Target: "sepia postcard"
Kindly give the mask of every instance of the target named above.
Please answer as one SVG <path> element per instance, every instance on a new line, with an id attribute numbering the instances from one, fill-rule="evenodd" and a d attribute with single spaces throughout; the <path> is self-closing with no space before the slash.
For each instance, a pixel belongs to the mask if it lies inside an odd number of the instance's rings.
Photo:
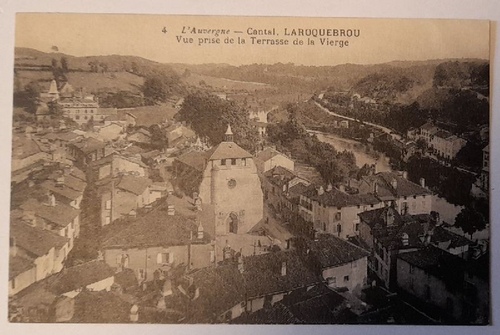
<path id="1" fill-rule="evenodd" d="M 378 325 L 490 325 L 492 308 L 490 270 L 490 24 L 488 20 L 388 19 L 55 13 L 16 13 L 13 73 L 12 136 L 8 282 L 8 319 L 10 323 L 215 324 Z"/>

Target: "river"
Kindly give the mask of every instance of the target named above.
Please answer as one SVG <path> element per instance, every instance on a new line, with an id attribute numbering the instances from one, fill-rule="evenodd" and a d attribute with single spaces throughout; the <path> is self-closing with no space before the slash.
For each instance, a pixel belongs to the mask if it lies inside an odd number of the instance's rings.
<path id="1" fill-rule="evenodd" d="M 343 150 L 351 151 L 354 155 L 356 159 L 356 166 L 361 167 L 365 164 L 371 165 L 376 164 L 376 172 L 392 171 L 389 164 L 389 158 L 384 154 L 376 151 L 364 144 L 353 140 L 343 138 L 335 135 L 313 131 L 310 132 L 313 133 L 317 136 L 320 141 L 330 144 L 338 151 L 345 151 Z"/>
<path id="2" fill-rule="evenodd" d="M 354 155 L 356 159 L 356 166 L 361 167 L 365 164 L 376 164 L 376 171 L 379 172 L 392 171 L 392 170 L 389 164 L 389 158 L 384 154 L 371 149 L 366 145 L 357 141 L 343 138 L 332 134 L 325 133 L 314 131 L 310 131 L 310 133 L 314 133 L 320 141 L 330 144 L 338 151 L 351 151 Z M 444 199 L 434 194 L 432 204 L 432 210 L 439 212 L 442 220 L 450 224 L 454 224 L 456 215 L 461 211 L 463 207 L 450 204 Z"/>

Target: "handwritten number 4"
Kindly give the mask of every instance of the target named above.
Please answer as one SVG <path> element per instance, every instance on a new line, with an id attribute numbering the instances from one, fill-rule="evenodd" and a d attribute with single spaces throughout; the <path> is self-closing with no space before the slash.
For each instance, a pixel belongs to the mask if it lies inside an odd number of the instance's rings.
<path id="1" fill-rule="evenodd" d="M 163 27 L 162 31 L 163 33 L 167 33 L 166 27 Z"/>

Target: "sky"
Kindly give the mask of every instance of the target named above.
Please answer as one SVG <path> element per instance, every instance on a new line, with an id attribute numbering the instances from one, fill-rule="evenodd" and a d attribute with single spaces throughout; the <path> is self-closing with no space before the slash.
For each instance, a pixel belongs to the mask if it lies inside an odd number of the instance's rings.
<path id="1" fill-rule="evenodd" d="M 334 65 L 347 63 L 362 64 L 384 63 L 396 60 L 417 60 L 459 58 L 489 58 L 489 22 L 480 20 L 384 19 L 344 19 L 283 17 L 279 18 L 217 16 L 183 16 L 120 14 L 65 14 L 17 13 L 15 45 L 50 52 L 52 46 L 57 46 L 60 52 L 76 56 L 107 55 L 113 54 L 138 56 L 164 63 L 226 63 L 234 65 L 257 63 L 292 63 L 306 65 Z M 330 40 L 348 41 L 349 45 L 342 47 L 321 45 L 320 37 L 310 37 L 316 44 L 307 46 L 308 37 L 286 36 L 291 45 L 281 46 L 251 44 L 251 39 L 285 38 L 285 29 L 290 33 L 294 29 L 346 29 L 359 30 L 359 37 L 339 37 L 329 36 Z M 211 34 L 182 34 L 183 27 L 230 30 L 230 35 L 220 35 L 220 44 L 198 44 L 198 37 L 216 37 Z M 249 34 L 247 30 L 273 30 L 280 35 L 270 36 Z M 243 37 L 247 44 L 224 44 L 225 37 L 235 38 Z M 177 36 L 193 39 L 193 43 L 177 42 Z M 296 37 L 306 45 L 292 45 Z"/>

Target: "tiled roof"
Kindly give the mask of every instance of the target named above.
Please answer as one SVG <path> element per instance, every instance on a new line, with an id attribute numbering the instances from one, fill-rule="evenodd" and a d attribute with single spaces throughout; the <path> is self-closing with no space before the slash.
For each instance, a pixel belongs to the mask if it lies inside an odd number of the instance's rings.
<path id="1" fill-rule="evenodd" d="M 242 148 L 233 142 L 221 142 L 220 144 L 206 152 L 206 156 L 208 160 L 216 160 L 227 159 L 236 158 L 234 159 L 243 158 L 252 158 L 252 155 Z"/>
<path id="2" fill-rule="evenodd" d="M 104 249 L 164 246 L 187 245 L 191 237 L 191 232 L 197 232 L 197 224 L 193 221 L 179 214 L 171 215 L 167 215 L 167 203 L 165 202 L 146 214 L 135 219 L 124 222 L 115 222 L 103 228 L 102 237 L 102 245 Z M 205 237 L 202 241 L 207 244 L 210 238 L 206 233 Z"/>
<path id="3" fill-rule="evenodd" d="M 322 268 L 335 267 L 355 261 L 368 256 L 369 252 L 353 244 L 329 234 L 320 234 L 317 240 L 308 241 L 308 245 L 313 257 L 318 261 Z"/>
<path id="4" fill-rule="evenodd" d="M 45 255 L 53 248 L 60 249 L 70 241 L 66 238 L 55 234 L 46 230 L 41 229 L 37 227 L 32 227 L 13 218 L 12 217 L 10 227 L 10 236 L 15 238 L 17 246 L 27 251 L 36 257 L 39 257 Z"/>
<path id="5" fill-rule="evenodd" d="M 118 188 L 137 195 L 142 195 L 145 191 L 153 182 L 148 178 L 129 175 L 124 175 L 120 180 L 116 186 Z"/>
<path id="6" fill-rule="evenodd" d="M 83 291 L 75 297 L 74 315 L 70 321 L 73 323 L 129 323 L 130 321 L 129 315 L 132 304 L 123 300 L 116 294 L 112 292 L 101 291 L 97 292 Z"/>
<path id="7" fill-rule="evenodd" d="M 55 181 L 51 180 L 47 180 L 41 183 L 41 187 L 42 187 L 54 193 L 62 196 L 72 201 L 76 199 L 81 196 L 83 195 L 82 191 L 77 191 L 67 186 L 66 184 L 61 186 L 56 186 L 56 185 Z"/>
<path id="8" fill-rule="evenodd" d="M 67 205 L 61 203 L 57 203 L 56 206 L 51 206 L 40 203 L 38 201 L 30 199 L 20 206 L 24 210 L 33 211 L 35 215 L 40 217 L 55 224 L 60 228 L 64 228 L 68 225 L 80 214 L 80 210 L 75 209 Z"/>
<path id="9" fill-rule="evenodd" d="M 376 197 L 370 194 L 358 194 L 352 195 L 341 191 L 335 188 L 329 191 L 324 190 L 324 194 L 318 196 L 318 192 L 312 184 L 305 193 L 304 191 L 304 195 L 313 200 L 317 201 L 321 204 L 328 206 L 335 207 L 347 207 L 365 205 L 372 204 L 376 204 L 380 202 Z"/>
<path id="10" fill-rule="evenodd" d="M 370 193 L 373 193 L 373 187 L 371 187 L 375 182 L 378 186 L 377 193 L 377 197 L 383 200 L 387 200 L 394 197 L 398 197 L 420 195 L 428 195 L 433 194 L 428 189 L 410 181 L 395 172 L 381 172 L 375 175 L 364 177 L 361 183 L 365 183 L 370 186 Z M 396 189 L 391 185 L 395 182 Z"/>
<path id="11" fill-rule="evenodd" d="M 39 147 L 34 140 L 23 137 L 25 136 L 14 135 L 12 145 L 12 158 L 17 159 L 22 159 L 36 154 L 41 152 Z"/>
<path id="12" fill-rule="evenodd" d="M 72 167 L 70 172 L 70 176 L 71 175 L 78 179 L 82 181 L 86 181 L 86 174 L 81 170 L 75 167 Z"/>
<path id="13" fill-rule="evenodd" d="M 204 153 L 202 152 L 194 151 L 190 151 L 176 158 L 176 160 L 185 164 L 197 170 L 203 172 L 206 164 L 206 157 Z"/>
<path id="14" fill-rule="evenodd" d="M 72 142 L 72 144 L 86 154 L 101 149 L 105 148 L 106 144 L 103 142 L 96 139 L 89 137 L 91 138 L 82 139 Z"/>
<path id="15" fill-rule="evenodd" d="M 292 171 L 284 167 L 280 166 L 276 166 L 270 170 L 266 171 L 264 175 L 265 175 L 268 180 L 274 184 L 280 187 L 286 184 L 295 178 L 299 177 Z"/>
<path id="16" fill-rule="evenodd" d="M 35 268 L 35 265 L 33 261 L 24 257 L 10 255 L 9 260 L 9 280 L 16 277 L 26 271 L 32 268 Z"/>
<path id="17" fill-rule="evenodd" d="M 256 158 L 264 162 L 278 155 L 282 155 L 286 157 L 285 155 L 276 150 L 272 148 L 267 148 L 262 151 L 256 154 Z"/>
<path id="18" fill-rule="evenodd" d="M 192 274 L 194 284 L 199 288 L 199 296 L 191 308 L 191 312 L 193 315 L 193 321 L 198 322 L 211 322 L 209 315 L 219 315 L 229 310 L 235 306 L 245 301 L 245 288 L 242 274 L 238 271 L 237 266 L 231 265 L 223 265 L 216 267 L 209 267 L 198 270 Z"/>
<path id="19" fill-rule="evenodd" d="M 299 324 L 304 323 L 299 319 L 290 311 L 289 307 L 281 302 L 277 302 L 270 308 L 265 308 L 261 309 L 256 312 L 252 313 L 247 316 L 245 315 L 232 321 L 231 323 L 236 324 L 242 323 L 247 324 Z"/>
<path id="20" fill-rule="evenodd" d="M 97 114 L 104 115 L 116 115 L 117 113 L 117 109 L 115 108 L 99 108 Z"/>
<path id="21" fill-rule="evenodd" d="M 66 268 L 55 276 L 55 280 L 51 281 L 50 290 L 54 293 L 59 295 L 83 288 L 89 285 L 114 276 L 114 270 L 102 261 L 91 261 L 89 262 L 75 266 Z"/>
<path id="22" fill-rule="evenodd" d="M 273 252 L 261 255 L 244 257 L 244 270 L 243 274 L 246 283 L 248 299 L 282 292 L 286 292 L 316 284 L 321 281 L 319 277 L 311 271 L 301 258 L 297 252 L 292 250 Z M 281 271 L 283 262 L 286 264 L 286 274 L 282 276 Z"/>

